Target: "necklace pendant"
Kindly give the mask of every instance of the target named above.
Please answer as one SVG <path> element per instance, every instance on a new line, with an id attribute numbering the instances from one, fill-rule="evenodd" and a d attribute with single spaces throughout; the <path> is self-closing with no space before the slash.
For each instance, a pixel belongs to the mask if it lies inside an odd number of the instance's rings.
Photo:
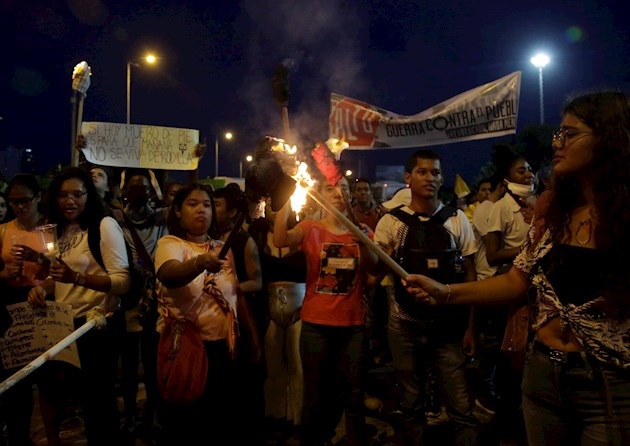
<path id="1" fill-rule="evenodd" d="M 583 246 L 588 244 L 592 238 L 592 223 L 590 218 L 579 222 L 578 228 L 576 232 L 575 239 L 578 244 Z"/>

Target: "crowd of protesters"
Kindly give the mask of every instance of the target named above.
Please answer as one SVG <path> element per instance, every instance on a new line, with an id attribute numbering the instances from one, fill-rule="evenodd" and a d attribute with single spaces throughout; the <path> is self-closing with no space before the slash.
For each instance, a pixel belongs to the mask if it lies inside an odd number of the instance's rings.
<path id="1" fill-rule="evenodd" d="M 318 180 L 316 189 L 330 208 L 312 204 L 296 215 L 288 203 L 268 202 L 264 218 L 241 220 L 246 195 L 236 183 L 216 190 L 190 181 L 161 184 L 151 170 L 125 168 L 117 178 L 107 166 L 72 167 L 59 172 L 44 191 L 34 175 L 16 174 L 0 197 L 3 311 L 0 321 L 8 328 L 7 305 L 23 302 L 42 308 L 48 299 L 70 306 L 76 330 L 96 307 L 108 315 L 106 329 L 90 331 L 76 341 L 81 368 L 54 359 L 0 396 L 0 408 L 8 445 L 31 445 L 30 424 L 35 388 L 49 445 L 61 445 L 60 426 L 69 405 L 80 407 L 88 445 L 110 445 L 141 438 L 144 445 L 219 444 L 228 436 L 236 444 L 288 444 L 289 437 L 303 446 L 384 444 L 370 437 L 365 418 L 371 411 L 388 410 L 387 418 L 399 429 L 396 445 L 423 445 L 428 425 L 438 416 L 451 428 L 443 443 L 459 445 L 629 444 L 630 435 L 627 308 L 628 281 L 619 260 L 627 251 L 628 173 L 630 166 L 630 111 L 626 97 L 616 92 L 596 92 L 573 98 L 565 105 L 561 129 L 553 135 L 553 163 L 536 174 L 516 146 L 496 146 L 493 158 L 494 176 L 482 179 L 465 202 L 468 210 L 452 206 L 445 192 L 442 160 L 437 152 L 425 148 L 412 154 L 404 168 L 405 188 L 386 201 L 374 196 L 370 179 Z M 206 388 L 197 400 L 182 404 L 164 401 L 156 382 L 158 343 L 167 318 L 188 319 L 198 327 L 209 363 Z M 387 408 L 369 390 L 367 369 L 386 364 L 392 368 L 394 379 L 387 393 L 397 403 Z M 126 306 L 120 296 L 130 293 L 134 268 L 146 271 L 147 284 L 155 290 L 155 301 Z M 517 352 L 506 347 L 506 331 L 514 314 L 527 314 L 526 346 Z M 58 257 L 50 259 L 35 232 L 44 224 L 55 224 L 58 240 Z M 374 253 L 380 248 L 411 275 L 403 281 Z M 368 245 L 334 214 L 342 213 L 372 241 Z M 144 382 L 147 403 L 140 409 L 137 404 L 139 382 Z M 269 428 L 287 432 L 283 438 L 269 439 Z M 221 248 L 229 242 L 229 254 L 220 256 Z M 16 371 L 2 368 L 3 380 Z"/>

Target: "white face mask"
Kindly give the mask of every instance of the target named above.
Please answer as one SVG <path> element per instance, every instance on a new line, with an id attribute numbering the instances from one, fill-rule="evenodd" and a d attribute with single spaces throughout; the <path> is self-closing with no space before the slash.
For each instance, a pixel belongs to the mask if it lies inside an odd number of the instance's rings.
<path id="1" fill-rule="evenodd" d="M 526 185 L 517 183 L 510 182 L 506 180 L 507 186 L 510 190 L 512 192 L 516 195 L 522 198 L 527 198 L 533 195 L 535 187 L 534 183 L 529 184 L 531 185 Z"/>

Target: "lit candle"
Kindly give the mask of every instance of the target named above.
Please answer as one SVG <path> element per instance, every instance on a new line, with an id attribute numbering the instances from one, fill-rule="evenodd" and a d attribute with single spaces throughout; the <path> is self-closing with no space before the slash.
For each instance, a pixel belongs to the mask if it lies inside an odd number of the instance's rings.
<path id="1" fill-rule="evenodd" d="M 47 252 L 43 255 L 47 258 L 52 262 L 56 261 L 55 260 L 56 254 L 56 250 L 55 243 L 51 242 L 47 242 L 49 243 L 46 243 L 46 248 Z"/>

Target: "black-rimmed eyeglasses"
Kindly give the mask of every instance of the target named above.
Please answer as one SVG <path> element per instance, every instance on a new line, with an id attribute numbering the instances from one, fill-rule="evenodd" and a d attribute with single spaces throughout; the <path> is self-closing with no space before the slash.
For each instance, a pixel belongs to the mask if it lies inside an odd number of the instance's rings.
<path id="1" fill-rule="evenodd" d="M 25 206 L 29 205 L 33 200 L 35 196 L 29 196 L 31 197 L 26 197 L 11 199 L 13 198 L 8 198 L 8 201 L 11 206 L 16 207 L 21 206 L 19 205 Z"/>

